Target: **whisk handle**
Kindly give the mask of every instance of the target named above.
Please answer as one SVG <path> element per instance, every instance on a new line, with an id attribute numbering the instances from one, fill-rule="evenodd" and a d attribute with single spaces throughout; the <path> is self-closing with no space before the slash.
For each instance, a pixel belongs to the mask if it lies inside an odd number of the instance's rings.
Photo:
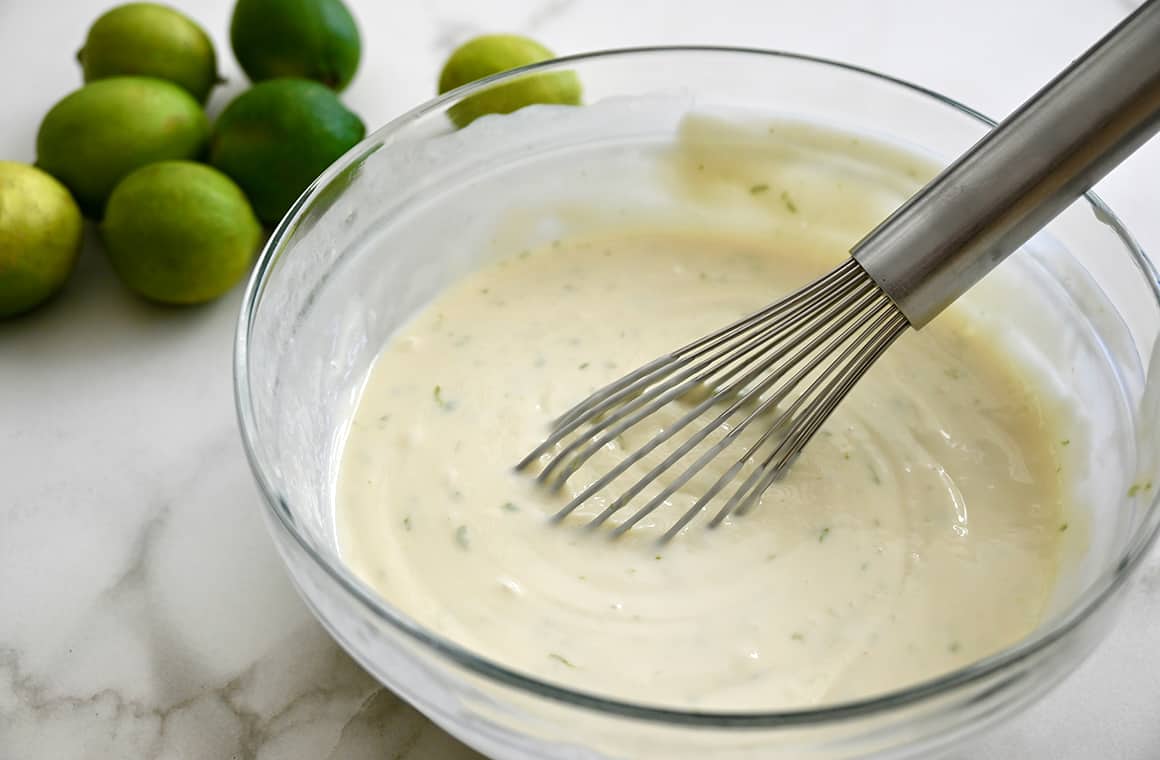
<path id="1" fill-rule="evenodd" d="M 918 329 L 949 305 L 1160 129 L 1160 0 L 1149 0 L 892 214 L 853 248 L 852 255 Z"/>

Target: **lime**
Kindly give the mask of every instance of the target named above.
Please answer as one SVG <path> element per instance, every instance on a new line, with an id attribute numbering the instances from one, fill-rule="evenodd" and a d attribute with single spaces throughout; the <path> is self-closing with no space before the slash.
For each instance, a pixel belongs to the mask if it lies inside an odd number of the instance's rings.
<path id="1" fill-rule="evenodd" d="M 161 160 L 194 158 L 203 152 L 210 128 L 205 114 L 191 95 L 173 83 L 153 78 L 135 77 L 117 77 L 93 82 L 72 93 L 56 104 L 44 118 L 37 136 L 37 165 L 54 176 L 69 188 L 86 214 L 98 215 L 108 194 L 123 177 L 136 168 Z"/>
<path id="2" fill-rule="evenodd" d="M 78 56 L 86 82 L 117 76 L 130 75 L 153 77 L 170 81 L 182 87 L 201 103 L 205 102 L 212 87 L 218 80 L 215 52 L 211 40 L 202 28 L 183 14 L 167 6 L 144 1 L 119 6 L 107 12 L 95 21 Z"/>
<path id="3" fill-rule="evenodd" d="M 571 70 L 526 76 L 472 96 L 451 108 L 450 117 L 460 128 L 486 114 L 507 114 L 532 104 L 580 105 L 582 92 L 578 77 Z M 468 41 L 454 51 L 442 69 L 439 81 L 440 94 L 482 78 L 518 67 L 555 58 L 549 49 L 531 39 L 516 35 L 484 35 Z"/>
<path id="4" fill-rule="evenodd" d="M 0 319 L 27 311 L 45 301 L 62 287 L 72 270 L 81 247 L 83 223 L 80 211 L 65 187 L 48 174 L 31 166 L 14 162 L 0 161 Z"/>
<path id="5" fill-rule="evenodd" d="M 315 80 L 337 91 L 343 90 L 351 81 L 357 69 L 360 56 L 360 42 L 358 28 L 350 12 L 340 0 L 237 0 L 230 26 L 231 45 L 239 64 L 253 82 L 258 82 L 270 79 L 290 77 Z"/>
<path id="6" fill-rule="evenodd" d="M 137 169 L 118 184 L 110 197 L 100 231 L 107 255 L 119 277 L 130 289 L 151 300 L 171 304 L 194 304 L 209 301 L 228 291 L 247 273 L 261 240 L 263 231 L 242 191 L 228 177 L 209 166 L 187 161 L 165 161 Z"/>
<path id="7" fill-rule="evenodd" d="M 243 93 L 227 106 L 215 126 L 210 142 L 210 162 L 235 180 L 251 200 L 260 220 L 271 224 L 277 222 L 316 177 L 365 136 L 365 127 L 359 118 L 344 107 L 333 91 L 316 82 L 299 79 L 276 79 L 260 83 Z"/>

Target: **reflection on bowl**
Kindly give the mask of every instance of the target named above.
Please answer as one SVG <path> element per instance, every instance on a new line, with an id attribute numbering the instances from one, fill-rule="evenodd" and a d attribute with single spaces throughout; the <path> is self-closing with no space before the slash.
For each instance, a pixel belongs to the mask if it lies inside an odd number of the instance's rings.
<path id="1" fill-rule="evenodd" d="M 1010 342 L 1032 348 L 1058 397 L 1089 403 L 1083 446 L 1074 447 L 1078 500 L 1087 510 L 1088 531 L 1058 588 L 1052 609 L 1035 632 L 1016 645 L 929 681 L 877 696 L 818 708 L 772 712 L 695 711 L 663 708 L 573 690 L 507 669 L 434 634 L 386 602 L 355 577 L 339 556 L 333 509 L 337 460 L 368 368 L 388 338 L 441 290 L 492 254 L 489 240 L 508 251 L 541 243 L 593 223 L 580 209 L 596 187 L 605 207 L 712 216 L 704 198 L 658 194 L 632 179 L 652 167 L 692 114 L 797 119 L 879 138 L 947 162 L 987 130 L 986 119 L 935 94 L 865 71 L 819 60 L 759 51 L 708 49 L 651 49 L 579 56 L 529 69 L 572 68 L 583 78 L 591 105 L 577 109 L 529 109 L 509 117 L 483 119 L 455 133 L 446 114 L 461 98 L 528 72 L 490 79 L 419 108 L 378 131 L 327 172 L 298 203 L 270 241 L 248 290 L 238 333 L 236 373 L 238 409 L 247 450 L 268 504 L 271 530 L 297 586 L 320 620 L 363 666 L 453 734 L 494 757 L 850 757 L 894 750 L 906 756 L 928 752 L 1029 703 L 1074 668 L 1101 638 L 1111 618 L 1112 600 L 1160 527 L 1154 490 L 1131 487 L 1157 479 L 1156 432 L 1143 422 L 1160 415 L 1158 369 L 1147 367 L 1160 325 L 1160 302 L 1154 270 L 1114 217 L 1094 196 L 1077 203 L 964 301 L 961 307 L 1001 326 Z M 519 209 L 531 209 L 536 223 L 511 223 Z"/>

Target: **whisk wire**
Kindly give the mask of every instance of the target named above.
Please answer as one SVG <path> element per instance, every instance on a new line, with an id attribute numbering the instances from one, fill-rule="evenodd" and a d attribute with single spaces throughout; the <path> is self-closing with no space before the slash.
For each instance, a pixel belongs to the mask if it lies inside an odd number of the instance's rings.
<path id="1" fill-rule="evenodd" d="M 644 445 L 631 453 L 617 465 L 575 497 L 556 514 L 556 519 L 562 519 L 652 451 L 686 427 L 710 408 L 731 395 L 740 395 L 736 401 L 673 454 L 611 504 L 591 522 L 594 526 L 602 523 L 648 485 L 653 479 L 723 424 L 738 410 L 772 386 L 794 362 L 788 362 L 784 370 L 770 374 L 763 383 L 747 392 L 741 392 L 797 346 L 796 341 L 777 347 L 800 332 L 807 334 L 817 324 L 825 325 L 836 312 L 857 309 L 860 302 L 871 295 L 866 288 L 858 288 L 846 299 L 828 307 L 776 340 L 768 338 L 761 343 L 762 352 L 770 354 L 749 370 L 741 380 L 729 382 L 747 364 L 743 362 L 716 382 L 726 384 L 712 393 L 672 425 L 658 432 Z M 580 453 L 571 459 L 552 487 L 557 490 L 568 477 L 603 446 L 674 399 L 683 395 L 708 378 L 698 376 L 697 383 L 690 380 L 655 399 L 648 406 L 610 430 L 605 430 Z M 835 321 L 812 338 L 798 353 L 809 354 L 841 327 L 840 322 Z M 569 445 L 555 459 L 568 457 L 575 447 Z M 752 361 L 749 350 L 742 350 L 741 357 Z M 608 421 L 601 421 L 594 429 L 603 430 Z M 554 463 L 549 463 L 544 471 L 550 471 Z"/>
<path id="2" fill-rule="evenodd" d="M 561 521 L 663 445 L 685 435 L 661 461 L 636 478 L 587 523 L 597 528 L 636 500 L 653 483 L 700 449 L 692 461 L 611 531 L 619 537 L 656 510 L 741 438 L 757 421 L 768 420 L 766 428 L 663 535 L 661 541 L 671 540 L 738 478 L 748 463 L 757 465 L 733 491 L 708 525 L 717 526 L 732 513 L 743 514 L 755 505 L 764 491 L 787 469 L 854 384 L 908 326 L 906 318 L 853 258 L 771 305 L 642 366 L 598 390 L 557 419 L 549 436 L 516 466 L 521 470 L 551 454 L 543 463 L 536 480 L 557 491 L 600 450 L 673 402 L 688 401 L 691 407 L 629 452 L 615 465 L 579 491 L 554 517 Z M 721 410 L 693 429 L 689 428 L 713 409 Z M 713 432 L 725 430 L 720 439 L 706 445 Z"/>
<path id="3" fill-rule="evenodd" d="M 557 466 L 566 461 L 567 465 L 557 476 L 551 487 L 556 491 L 585 462 L 606 444 L 671 402 L 681 398 L 698 387 L 715 386 L 719 389 L 710 399 L 714 402 L 727 396 L 732 389 L 742 387 L 768 368 L 796 345 L 795 338 L 806 335 L 839 312 L 849 309 L 854 299 L 870 291 L 864 286 L 850 294 L 843 300 L 816 310 L 809 301 L 804 307 L 814 311 L 804 321 L 792 314 L 793 321 L 780 321 L 735 344 L 731 344 L 692 367 L 680 371 L 627 401 L 620 409 L 610 415 L 592 419 L 590 428 L 567 445 L 546 464 L 538 479 L 544 483 Z M 730 384 L 737 374 L 760 359 L 764 354 L 766 358 L 746 376 L 747 380 Z M 684 362 L 680 361 L 672 366 L 680 367 Z M 574 453 L 587 443 L 578 455 Z M 593 407 L 593 414 L 601 407 Z"/>
<path id="4" fill-rule="evenodd" d="M 544 483 L 559 465 L 569 460 L 575 465 L 556 477 L 553 488 L 557 489 L 596 451 L 623 431 L 602 435 L 611 425 L 618 423 L 651 401 L 648 411 L 635 417 L 626 429 L 705 381 L 721 368 L 712 364 L 724 356 L 729 362 L 743 362 L 749 352 L 760 348 L 783 328 L 796 322 L 796 311 L 780 321 L 771 321 L 793 307 L 807 312 L 858 274 L 844 265 L 787 298 L 668 355 L 652 361 L 591 395 L 556 421 L 552 434 L 517 465 L 517 470 L 525 468 L 586 422 L 596 423 L 553 456 L 536 478 Z M 654 380 L 705 356 L 711 354 L 706 358 L 645 392 Z M 598 437 L 597 441 L 576 459 L 569 459 L 580 447 Z M 809 326 L 798 323 L 792 333 L 785 334 L 786 339 Z M 611 415 L 605 414 L 622 402 L 622 406 Z M 735 338 L 739 338 L 735 345 L 726 345 Z M 726 346 L 724 354 L 716 349 Z M 685 383 L 679 390 L 673 385 Z"/>

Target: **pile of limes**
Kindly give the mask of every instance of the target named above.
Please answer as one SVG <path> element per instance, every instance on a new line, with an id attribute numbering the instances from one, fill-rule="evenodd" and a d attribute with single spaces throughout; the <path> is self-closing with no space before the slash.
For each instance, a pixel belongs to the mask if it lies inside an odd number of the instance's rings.
<path id="1" fill-rule="evenodd" d="M 212 126 L 203 108 L 220 79 L 214 46 L 203 28 L 176 9 L 147 1 L 113 7 L 93 23 L 78 55 L 85 84 L 59 101 L 43 119 L 36 140 L 36 166 L 0 160 L 0 318 L 22 313 L 47 300 L 65 284 L 80 250 L 84 215 L 94 220 L 111 266 L 128 288 L 150 300 L 172 304 L 198 304 L 221 296 L 245 276 L 264 237 L 263 226 L 275 224 L 320 172 L 365 136 L 364 123 L 337 98 L 358 70 L 361 46 L 358 27 L 342 0 L 237 0 L 229 29 L 234 56 L 253 84 L 228 104 Z M 490 74 L 552 58 L 552 53 L 532 40 L 512 35 L 489 35 L 468 41 L 451 55 L 439 78 L 440 93 Z M 579 104 L 581 88 L 571 72 L 536 75 L 468 98 L 448 114 L 460 127 L 487 113 L 508 113 L 531 103 Z"/>

